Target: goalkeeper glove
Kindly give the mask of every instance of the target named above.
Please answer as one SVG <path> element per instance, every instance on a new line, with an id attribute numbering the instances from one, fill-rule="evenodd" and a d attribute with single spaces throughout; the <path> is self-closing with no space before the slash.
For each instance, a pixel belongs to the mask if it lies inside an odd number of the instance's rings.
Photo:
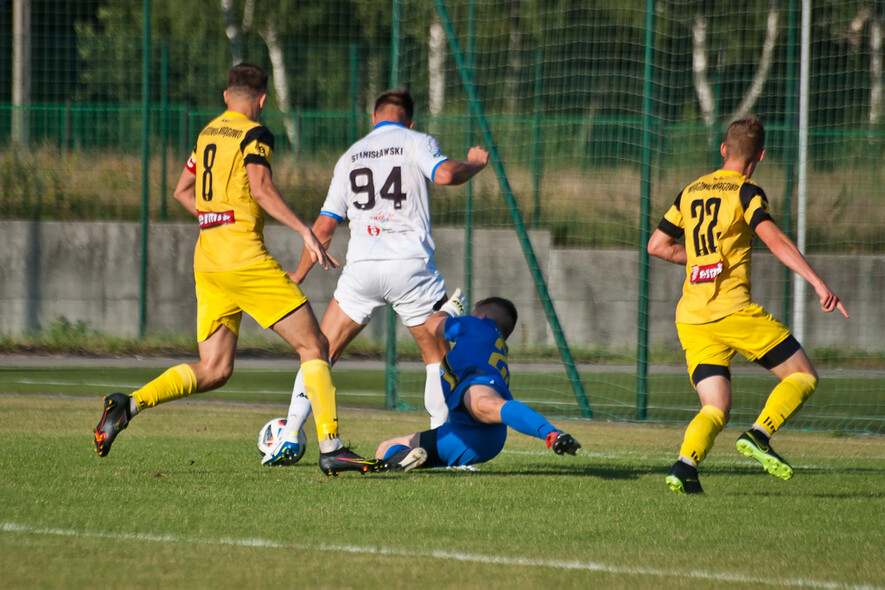
<path id="1" fill-rule="evenodd" d="M 465 309 L 466 298 L 460 289 L 456 289 L 452 297 L 447 300 L 440 308 L 440 311 L 444 312 L 453 317 L 456 317 L 464 315 Z"/>

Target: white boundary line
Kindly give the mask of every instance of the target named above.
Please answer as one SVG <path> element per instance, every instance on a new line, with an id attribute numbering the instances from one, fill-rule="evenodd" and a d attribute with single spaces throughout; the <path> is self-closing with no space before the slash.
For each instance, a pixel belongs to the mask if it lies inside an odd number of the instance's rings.
<path id="1" fill-rule="evenodd" d="M 255 547 L 279 549 L 293 548 L 301 550 L 328 551 L 412 558 L 429 558 L 482 564 L 548 568 L 600 572 L 613 574 L 646 576 L 664 578 L 680 578 L 765 585 L 830 589 L 850 588 L 860 590 L 881 590 L 882 586 L 846 584 L 842 582 L 802 578 L 778 579 L 734 573 L 693 570 L 684 571 L 612 565 L 598 562 L 573 560 L 566 561 L 457 552 L 444 550 L 420 551 L 387 547 L 327 544 L 286 543 L 269 539 L 247 538 L 242 539 L 185 537 L 169 534 L 118 533 L 95 531 L 88 531 L 32 526 L 11 522 L 4 522 L 0 527 L 1 532 L 51 536 L 163 542 L 242 547 Z"/>

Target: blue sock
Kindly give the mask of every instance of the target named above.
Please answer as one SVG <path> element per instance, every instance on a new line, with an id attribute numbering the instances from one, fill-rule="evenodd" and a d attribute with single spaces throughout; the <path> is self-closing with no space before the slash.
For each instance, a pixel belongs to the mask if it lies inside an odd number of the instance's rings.
<path id="1" fill-rule="evenodd" d="M 509 427 L 521 433 L 531 436 L 539 438 L 543 440 L 551 432 L 556 430 L 544 417 L 521 402 L 514 400 L 509 400 L 501 407 L 501 418 L 503 423 Z"/>
<path id="2" fill-rule="evenodd" d="M 388 459 L 396 453 L 405 450 L 409 449 L 410 447 L 403 445 L 399 444 L 395 444 L 390 447 L 385 454 L 383 458 L 384 460 Z"/>

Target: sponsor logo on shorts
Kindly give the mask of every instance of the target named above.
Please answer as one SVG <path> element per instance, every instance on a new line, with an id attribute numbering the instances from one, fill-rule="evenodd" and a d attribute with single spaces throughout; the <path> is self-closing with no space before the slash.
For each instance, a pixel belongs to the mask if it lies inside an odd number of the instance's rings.
<path id="1" fill-rule="evenodd" d="M 219 212 L 198 212 L 198 216 L 199 224 L 201 229 L 206 229 L 235 223 L 234 211 Z"/>
<path id="2" fill-rule="evenodd" d="M 369 225 L 368 227 L 367 225 L 367 233 L 373 237 L 377 237 L 381 233 L 381 229 L 378 227 L 373 225 Z"/>
<path id="3" fill-rule="evenodd" d="M 723 271 L 723 264 L 721 261 L 716 263 L 701 266 L 697 265 L 692 266 L 692 270 L 690 278 L 690 283 L 693 284 L 709 282 L 713 282 Z"/>

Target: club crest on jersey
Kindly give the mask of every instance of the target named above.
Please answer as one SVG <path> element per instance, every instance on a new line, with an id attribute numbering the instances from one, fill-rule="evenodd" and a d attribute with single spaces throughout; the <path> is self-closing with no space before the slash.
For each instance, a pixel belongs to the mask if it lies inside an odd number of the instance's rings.
<path id="1" fill-rule="evenodd" d="M 201 229 L 206 229 L 223 225 L 232 224 L 235 222 L 234 211 L 219 212 L 198 212 L 198 220 Z"/>
<path id="2" fill-rule="evenodd" d="M 723 271 L 723 263 L 720 261 L 715 263 L 706 265 L 693 265 L 690 278 L 690 283 L 693 284 L 709 282 L 713 282 Z"/>
<path id="3" fill-rule="evenodd" d="M 381 234 L 381 229 L 378 227 L 373 225 L 369 225 L 368 227 L 367 225 L 367 232 L 370 236 L 375 237 L 376 237 Z"/>

